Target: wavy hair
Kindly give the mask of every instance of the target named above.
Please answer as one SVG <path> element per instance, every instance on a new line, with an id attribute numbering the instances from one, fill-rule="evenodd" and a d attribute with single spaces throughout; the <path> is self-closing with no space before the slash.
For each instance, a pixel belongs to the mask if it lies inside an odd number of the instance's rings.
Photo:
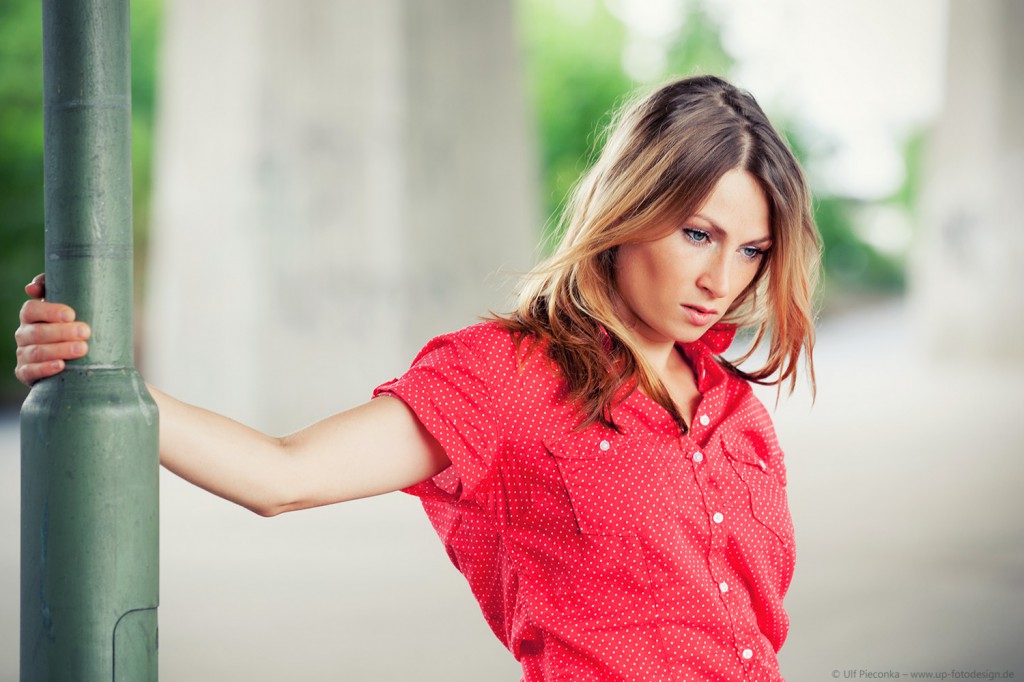
<path id="1" fill-rule="evenodd" d="M 598 421 L 614 428 L 610 414 L 615 401 L 629 394 L 622 391 L 637 387 L 669 411 L 684 430 L 685 423 L 660 378 L 646 362 L 616 310 L 614 255 L 618 245 L 658 238 L 667 222 L 677 222 L 697 212 L 726 171 L 744 169 L 756 179 L 767 198 L 772 245 L 749 287 L 739 295 L 722 320 L 754 331 L 750 349 L 734 363 L 718 360 L 742 378 L 761 384 L 795 387 L 799 357 L 804 353 L 813 390 L 814 293 L 819 273 L 821 240 L 812 216 L 809 189 L 795 157 L 751 95 L 714 76 L 702 76 L 673 81 L 622 109 L 609 126 L 607 141 L 597 161 L 575 187 L 560 221 L 563 236 L 553 254 L 527 274 L 520 287 L 516 309 L 497 320 L 519 340 L 530 337 L 541 340 L 566 381 L 570 400 L 579 402 L 584 426 Z M 738 368 L 766 341 L 768 355 L 762 367 L 746 370 Z"/>

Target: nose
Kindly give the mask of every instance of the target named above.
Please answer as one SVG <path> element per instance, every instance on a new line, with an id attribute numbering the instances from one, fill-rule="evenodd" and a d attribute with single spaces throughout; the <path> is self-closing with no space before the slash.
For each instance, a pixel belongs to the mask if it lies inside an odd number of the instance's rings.
<path id="1" fill-rule="evenodd" d="M 723 298 L 728 294 L 729 286 L 729 261 L 727 254 L 721 253 L 708 259 L 703 270 L 697 281 L 698 286 L 713 298 Z"/>

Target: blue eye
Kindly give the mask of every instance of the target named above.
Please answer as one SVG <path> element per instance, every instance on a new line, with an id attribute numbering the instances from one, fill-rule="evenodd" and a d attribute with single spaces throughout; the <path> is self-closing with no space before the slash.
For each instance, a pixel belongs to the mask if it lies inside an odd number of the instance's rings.
<path id="1" fill-rule="evenodd" d="M 693 228 L 684 228 L 683 231 L 687 238 L 691 241 L 697 243 L 702 243 L 707 242 L 710 238 L 709 232 Z"/>
<path id="2" fill-rule="evenodd" d="M 753 260 L 759 258 L 764 255 L 765 251 L 761 249 L 751 246 L 741 247 L 741 253 L 747 258 Z"/>

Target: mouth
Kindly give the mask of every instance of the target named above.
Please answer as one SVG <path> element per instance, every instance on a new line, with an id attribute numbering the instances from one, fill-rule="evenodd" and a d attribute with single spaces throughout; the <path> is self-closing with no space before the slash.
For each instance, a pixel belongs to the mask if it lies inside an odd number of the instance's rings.
<path id="1" fill-rule="evenodd" d="M 681 306 L 692 324 L 699 326 L 703 326 L 713 321 L 719 313 L 716 310 L 694 305 L 682 304 Z"/>

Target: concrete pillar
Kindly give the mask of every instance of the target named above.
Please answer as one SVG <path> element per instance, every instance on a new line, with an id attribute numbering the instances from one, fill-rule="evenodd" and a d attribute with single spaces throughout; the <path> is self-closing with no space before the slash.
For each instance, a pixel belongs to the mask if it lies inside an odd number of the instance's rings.
<path id="1" fill-rule="evenodd" d="M 496 2 L 393 0 L 303 0 L 287 3 L 264 0 L 174 0 L 167 4 L 157 130 L 154 208 L 146 305 L 147 327 L 140 363 L 146 379 L 171 393 L 272 432 L 288 431 L 367 399 L 372 386 L 402 372 L 429 336 L 469 324 L 490 308 L 504 308 L 508 287 L 496 271 L 522 272 L 530 265 L 541 219 L 535 188 L 535 156 L 521 84 L 511 0 Z"/>
<path id="2" fill-rule="evenodd" d="M 928 143 L 922 207 L 923 230 L 912 264 L 912 298 L 926 352 L 938 359 L 989 359 L 995 362 L 1024 360 L 1024 140 L 1024 43 L 1019 39 L 1024 25 L 1024 4 L 1016 0 L 950 0 L 950 10 L 945 105 Z"/>

